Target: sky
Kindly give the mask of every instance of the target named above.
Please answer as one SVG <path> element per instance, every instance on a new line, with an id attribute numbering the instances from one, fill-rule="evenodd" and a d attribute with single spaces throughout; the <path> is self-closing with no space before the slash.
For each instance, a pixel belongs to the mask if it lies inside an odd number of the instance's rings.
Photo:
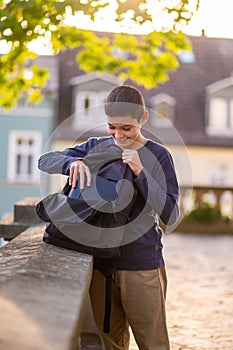
<path id="1" fill-rule="evenodd" d="M 187 27 L 182 30 L 189 35 L 193 35 L 200 36 L 203 28 L 205 31 L 205 35 L 209 37 L 218 37 L 233 38 L 233 0 L 200 0 L 200 6 L 198 11 L 194 15 L 192 19 L 189 23 Z M 111 21 L 112 19 L 110 15 L 109 10 L 103 10 L 103 14 L 98 17 L 97 25 L 93 26 L 89 23 L 88 25 L 90 29 L 105 30 L 109 30 L 113 31 L 115 27 Z M 154 29 L 160 30 L 161 26 L 167 23 L 169 27 L 170 21 L 167 15 L 161 12 L 159 8 L 159 1 L 155 0 L 147 0 L 153 9 L 155 13 L 156 24 Z M 79 25 L 82 21 L 81 18 L 78 18 L 78 20 Z M 140 28 L 139 31 L 135 31 L 139 33 L 143 31 Z M 146 26 L 145 31 L 149 30 Z M 136 29 L 132 29 L 133 33 Z M 194 0 L 193 4 L 195 4 L 195 0 Z M 86 25 L 87 23 L 86 19 L 85 21 Z"/>
<path id="2" fill-rule="evenodd" d="M 200 8 L 194 15 L 187 27 L 183 28 L 183 30 L 186 34 L 191 35 L 200 36 L 203 29 L 207 37 L 216 37 L 233 38 L 233 0 L 200 0 Z M 109 11 L 104 12 L 98 17 L 97 25 L 93 26 L 85 20 L 78 16 L 74 21 L 73 24 L 78 23 L 79 25 L 83 23 L 82 27 L 85 28 L 85 24 L 88 29 L 108 31 L 109 30 L 114 31 L 114 25 L 112 21 L 113 18 L 110 16 Z M 156 20 L 156 24 L 154 29 L 159 30 L 161 25 L 165 23 L 168 19 L 161 11 L 158 17 L 158 6 L 159 2 L 156 0 L 147 0 L 155 11 L 157 16 L 155 16 Z M 43 41 L 38 41 L 36 45 L 32 45 L 31 49 L 40 47 L 38 54 L 49 54 L 50 52 L 46 47 L 47 45 Z M 0 45 L 0 52 L 3 53 L 7 51 L 7 47 L 2 42 Z M 142 33 L 141 27 L 138 31 L 133 28 L 131 32 Z M 68 18 L 68 23 L 72 24 L 72 19 Z M 149 30 L 149 28 L 145 28 L 145 32 Z"/>
<path id="3" fill-rule="evenodd" d="M 205 31 L 205 35 L 209 37 L 216 37 L 233 38 L 233 0 L 201 0 L 200 5 L 199 11 L 194 15 L 191 21 L 185 31 L 187 34 L 200 36 L 203 28 Z"/>

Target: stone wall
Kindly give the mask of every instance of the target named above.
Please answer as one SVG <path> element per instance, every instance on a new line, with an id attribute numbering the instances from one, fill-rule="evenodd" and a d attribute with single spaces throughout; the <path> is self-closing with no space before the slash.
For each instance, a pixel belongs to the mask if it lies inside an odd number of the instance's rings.
<path id="1" fill-rule="evenodd" d="M 75 350 L 86 350 L 85 344 L 91 342 L 95 349 L 102 349 L 101 341 L 98 336 L 91 312 L 88 292 L 92 274 L 93 262 L 92 256 L 43 243 L 42 238 L 44 230 L 44 223 L 40 222 L 35 212 L 35 205 L 39 199 L 35 198 L 28 198 L 15 204 L 14 215 L 0 223 L 0 235 L 10 241 L 0 249 L 0 350 Z"/>

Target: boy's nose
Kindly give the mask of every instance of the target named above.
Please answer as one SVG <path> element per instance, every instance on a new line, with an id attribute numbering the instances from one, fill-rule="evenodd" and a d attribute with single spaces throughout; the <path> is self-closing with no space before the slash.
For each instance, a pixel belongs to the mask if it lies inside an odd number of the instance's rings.
<path id="1" fill-rule="evenodd" d="M 115 137 L 116 139 L 120 139 L 124 137 L 124 136 L 121 131 L 116 130 L 115 133 Z"/>

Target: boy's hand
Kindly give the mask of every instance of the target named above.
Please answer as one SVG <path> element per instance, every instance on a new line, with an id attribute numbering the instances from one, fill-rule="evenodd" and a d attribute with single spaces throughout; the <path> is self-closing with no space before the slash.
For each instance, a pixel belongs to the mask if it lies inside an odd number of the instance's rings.
<path id="1" fill-rule="evenodd" d="M 80 189 L 84 189 L 85 185 L 85 178 L 86 180 L 86 185 L 89 186 L 91 185 L 91 173 L 89 169 L 81 160 L 78 160 L 71 163 L 70 170 L 69 181 L 69 185 L 72 185 L 72 188 L 75 188 L 77 183 L 77 177 L 79 176 Z"/>
<path id="2" fill-rule="evenodd" d="M 137 150 L 126 149 L 123 151 L 122 158 L 123 162 L 129 165 L 129 166 L 135 175 L 138 176 L 141 171 L 142 171 L 143 167 L 138 153 Z"/>

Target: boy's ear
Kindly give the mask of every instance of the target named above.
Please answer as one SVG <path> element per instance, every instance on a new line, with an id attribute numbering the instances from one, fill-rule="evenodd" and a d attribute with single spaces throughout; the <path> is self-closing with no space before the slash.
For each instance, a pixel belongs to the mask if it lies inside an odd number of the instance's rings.
<path id="1" fill-rule="evenodd" d="M 141 124 L 145 124 L 147 122 L 148 118 L 148 112 L 146 109 L 142 116 L 140 122 Z"/>

